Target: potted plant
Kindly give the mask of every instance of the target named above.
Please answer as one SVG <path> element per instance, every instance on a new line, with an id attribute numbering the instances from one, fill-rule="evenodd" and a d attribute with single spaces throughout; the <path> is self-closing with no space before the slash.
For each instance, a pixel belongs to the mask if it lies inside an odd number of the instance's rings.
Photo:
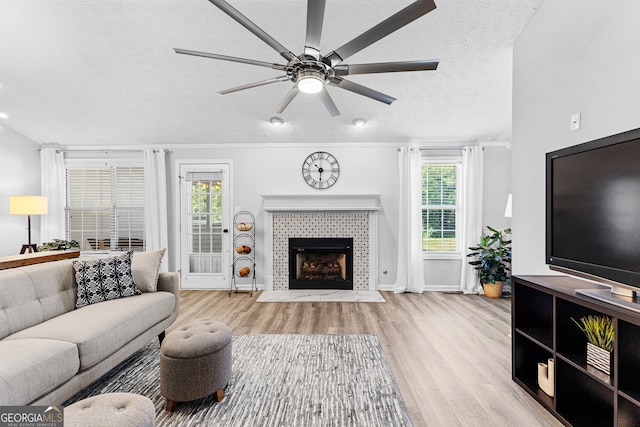
<path id="1" fill-rule="evenodd" d="M 580 322 L 576 321 L 573 317 L 571 319 L 584 334 L 587 340 L 587 364 L 592 366 L 608 375 L 611 373 L 611 355 L 613 350 L 615 339 L 615 331 L 613 318 L 603 315 L 589 315 L 580 318 Z"/>
<path id="2" fill-rule="evenodd" d="M 67 241 L 67 240 L 54 239 L 50 242 L 45 242 L 41 244 L 37 247 L 38 252 L 47 251 L 63 250 L 67 250 L 73 248 L 79 248 L 79 244 L 76 240 L 71 240 Z"/>
<path id="3" fill-rule="evenodd" d="M 510 248 L 511 240 L 507 240 L 507 236 L 511 234 L 511 229 L 499 230 L 486 226 L 491 233 L 482 237 L 477 245 L 469 248 L 472 252 L 466 256 L 475 258 L 468 264 L 473 265 L 476 270 L 485 295 L 494 298 L 499 298 L 502 294 L 502 288 L 505 281 L 507 280 L 511 262 L 511 250 Z"/>

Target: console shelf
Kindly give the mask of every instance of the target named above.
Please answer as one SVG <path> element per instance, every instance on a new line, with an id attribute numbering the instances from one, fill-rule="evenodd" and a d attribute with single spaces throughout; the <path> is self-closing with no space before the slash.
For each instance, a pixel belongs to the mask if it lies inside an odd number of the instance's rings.
<path id="1" fill-rule="evenodd" d="M 640 317 L 638 313 L 577 294 L 575 290 L 588 288 L 599 289 L 601 286 L 575 278 L 562 276 L 516 276 L 512 281 L 512 378 L 542 405 L 564 424 L 571 426 L 602 426 L 623 427 L 640 426 Z M 611 375 L 607 374 L 588 365 L 586 359 L 586 339 L 572 320 L 587 315 L 606 315 L 613 318 L 616 331 L 616 340 L 612 358 Z M 553 397 L 546 394 L 538 387 L 537 364 L 551 358 L 555 361 L 555 384 Z"/>

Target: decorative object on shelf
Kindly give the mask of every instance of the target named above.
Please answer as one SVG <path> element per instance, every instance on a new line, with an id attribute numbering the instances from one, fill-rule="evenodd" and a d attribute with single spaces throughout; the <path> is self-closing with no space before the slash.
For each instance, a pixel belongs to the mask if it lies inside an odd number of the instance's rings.
<path id="1" fill-rule="evenodd" d="M 320 151 L 310 154 L 304 161 L 302 167 L 302 172 L 303 178 L 308 185 L 317 189 L 325 189 L 334 185 L 337 181 L 339 176 L 340 170 L 339 164 L 336 158 L 332 154 L 325 152 Z"/>
<path id="2" fill-rule="evenodd" d="M 542 362 L 538 363 L 538 384 L 541 390 L 552 398 L 554 396 L 555 374 L 554 358 L 549 358 L 546 364 Z"/>
<path id="3" fill-rule="evenodd" d="M 611 362 L 615 339 L 615 331 L 613 318 L 603 315 L 589 315 L 581 318 L 579 322 L 572 318 L 571 319 L 585 335 L 587 339 L 587 364 L 592 366 L 608 375 L 611 375 Z"/>
<path id="4" fill-rule="evenodd" d="M 20 254 L 24 254 L 26 252 L 32 253 L 37 251 L 36 244 L 31 242 L 31 215 L 46 215 L 48 212 L 48 207 L 47 198 L 44 196 L 29 195 L 31 196 L 10 196 L 9 203 L 9 213 L 12 215 L 27 215 L 28 223 L 28 244 L 23 244 L 21 249 Z"/>
<path id="5" fill-rule="evenodd" d="M 472 252 L 467 255 L 467 257 L 474 257 L 474 260 L 468 262 L 477 270 L 479 279 L 486 297 L 499 298 L 502 294 L 503 283 L 507 280 L 509 274 L 511 262 L 511 240 L 507 240 L 507 236 L 511 234 L 511 229 L 498 230 L 487 225 L 487 229 L 492 233 L 482 237 L 477 245 L 469 248 Z"/>
<path id="6" fill-rule="evenodd" d="M 74 240 L 68 240 L 54 239 L 50 242 L 45 242 L 37 246 L 37 252 L 51 251 L 64 250 L 68 250 L 72 248 L 79 248 L 79 243 Z"/>
<path id="7" fill-rule="evenodd" d="M 234 217 L 234 257 L 232 266 L 231 285 L 229 296 L 234 292 L 238 293 L 238 282 L 245 284 L 250 280 L 250 296 L 252 296 L 254 290 L 256 290 L 255 261 L 255 218 L 250 212 L 244 211 L 238 211 Z"/>
<path id="8" fill-rule="evenodd" d="M 237 246 L 236 248 L 236 252 L 239 254 L 247 254 L 251 253 L 251 247 L 249 246 L 243 245 L 241 246 Z"/>
<path id="9" fill-rule="evenodd" d="M 608 375 L 611 375 L 611 363 L 612 353 L 602 348 L 587 342 L 587 364 L 592 366 Z"/>
<path id="10" fill-rule="evenodd" d="M 237 224 L 236 228 L 240 231 L 250 231 L 253 227 L 254 226 L 250 223 L 241 222 Z"/>

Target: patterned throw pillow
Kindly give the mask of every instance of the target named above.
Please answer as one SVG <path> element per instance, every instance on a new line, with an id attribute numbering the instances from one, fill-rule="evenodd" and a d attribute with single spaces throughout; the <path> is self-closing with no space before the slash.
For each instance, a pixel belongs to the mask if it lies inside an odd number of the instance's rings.
<path id="1" fill-rule="evenodd" d="M 131 263 L 133 252 L 130 251 L 124 254 L 103 259 L 88 260 L 82 261 L 78 260 L 73 262 L 77 287 L 77 293 L 76 308 L 80 308 L 84 306 L 109 300 L 141 294 L 140 290 L 135 286 L 131 268 Z"/>

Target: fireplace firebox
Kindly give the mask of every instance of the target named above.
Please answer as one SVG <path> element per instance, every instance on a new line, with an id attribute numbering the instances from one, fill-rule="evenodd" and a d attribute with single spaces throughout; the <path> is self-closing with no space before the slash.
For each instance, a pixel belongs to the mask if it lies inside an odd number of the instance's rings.
<path id="1" fill-rule="evenodd" d="M 353 290 L 353 238 L 289 238 L 289 289 L 332 289 Z"/>

